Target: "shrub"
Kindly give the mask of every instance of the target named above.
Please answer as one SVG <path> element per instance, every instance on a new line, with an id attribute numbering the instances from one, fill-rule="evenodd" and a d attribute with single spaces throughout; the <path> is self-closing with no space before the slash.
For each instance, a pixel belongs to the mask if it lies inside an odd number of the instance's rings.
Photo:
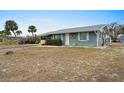
<path id="1" fill-rule="evenodd" d="M 62 41 L 59 39 L 55 39 L 53 40 L 47 40 L 45 41 L 45 45 L 52 45 L 61 46 L 62 45 Z"/>
<path id="2" fill-rule="evenodd" d="M 112 41 L 115 42 L 119 41 L 118 40 L 118 38 L 116 37 L 112 37 Z"/>
<path id="3" fill-rule="evenodd" d="M 23 38 L 18 40 L 18 44 L 25 44 L 26 40 L 26 38 Z"/>
<path id="4" fill-rule="evenodd" d="M 40 39 L 41 40 L 39 37 L 35 36 L 36 37 L 31 37 L 23 38 L 18 41 L 18 44 L 36 44 L 40 43 Z"/>

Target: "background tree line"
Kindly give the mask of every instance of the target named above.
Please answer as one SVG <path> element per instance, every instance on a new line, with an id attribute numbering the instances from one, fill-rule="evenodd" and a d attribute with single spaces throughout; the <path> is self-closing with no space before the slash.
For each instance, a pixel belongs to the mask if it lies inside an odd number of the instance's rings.
<path id="1" fill-rule="evenodd" d="M 0 43 L 1 41 L 1 37 L 2 39 L 2 44 L 7 45 L 11 45 L 15 44 L 13 45 L 18 44 L 36 44 L 40 43 L 40 38 L 37 36 L 33 34 L 36 33 L 37 30 L 35 26 L 34 25 L 30 25 L 27 30 L 28 32 L 32 34 L 32 36 L 24 37 L 20 37 L 20 36 L 23 32 L 20 30 L 19 29 L 18 24 L 13 20 L 8 20 L 6 22 L 5 21 L 4 30 L 0 31 Z M 14 41 L 11 36 L 13 35 L 11 34 L 13 34 L 15 38 L 14 37 Z M 18 35 L 19 38 L 17 38 Z"/>
<path id="2" fill-rule="evenodd" d="M 112 23 L 105 26 L 104 29 L 107 34 L 109 37 L 110 44 L 113 40 L 114 42 L 118 41 L 118 35 L 120 34 L 124 34 L 124 25 L 121 25 L 115 22 L 116 23 Z"/>
<path id="3" fill-rule="evenodd" d="M 22 33 L 22 31 L 17 28 L 19 28 L 17 23 L 13 20 L 7 20 L 5 23 L 4 30 L 0 31 L 0 36 L 2 37 L 3 36 L 4 37 L 13 35 L 12 34 L 12 32 L 15 37 L 16 37 L 21 35 Z M 30 33 L 32 33 L 32 37 L 34 34 L 34 32 L 35 34 L 37 30 L 35 26 L 33 25 L 31 25 L 29 26 L 27 31 Z"/>

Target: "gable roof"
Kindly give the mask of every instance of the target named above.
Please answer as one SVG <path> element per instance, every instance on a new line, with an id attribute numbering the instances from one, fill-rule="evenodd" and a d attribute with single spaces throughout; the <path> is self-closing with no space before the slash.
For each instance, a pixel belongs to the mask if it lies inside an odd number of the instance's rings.
<path id="1" fill-rule="evenodd" d="M 102 24 L 100 25 L 95 25 L 91 26 L 79 27 L 72 28 L 62 29 L 54 31 L 48 32 L 40 35 L 42 35 L 42 36 L 46 35 L 57 34 L 68 33 L 81 32 L 88 32 L 95 31 L 99 31 L 106 25 Z"/>

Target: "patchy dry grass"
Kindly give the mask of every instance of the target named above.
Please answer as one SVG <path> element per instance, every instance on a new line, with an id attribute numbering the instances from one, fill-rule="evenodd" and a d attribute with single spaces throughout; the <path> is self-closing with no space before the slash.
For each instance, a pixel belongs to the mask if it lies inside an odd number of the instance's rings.
<path id="1" fill-rule="evenodd" d="M 27 48 L 18 50 L 13 53 L 15 54 L 7 55 L 0 54 L 0 81 L 72 81 L 76 82 L 85 81 L 124 81 L 124 51 L 123 49 L 115 48 L 99 49 L 81 48 L 64 48 L 60 47 L 62 48 Z"/>

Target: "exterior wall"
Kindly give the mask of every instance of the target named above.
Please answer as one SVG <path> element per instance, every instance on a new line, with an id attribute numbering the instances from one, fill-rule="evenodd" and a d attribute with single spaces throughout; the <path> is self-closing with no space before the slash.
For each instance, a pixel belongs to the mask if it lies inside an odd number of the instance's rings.
<path id="1" fill-rule="evenodd" d="M 103 43 L 103 33 L 99 31 L 98 32 L 98 46 L 101 47 Z"/>
<path id="2" fill-rule="evenodd" d="M 97 38 L 95 33 L 93 32 L 88 32 L 89 36 L 89 40 L 86 41 L 82 41 L 78 40 L 78 33 L 75 33 L 75 38 L 72 38 L 71 36 L 71 32 L 69 35 L 69 45 L 74 46 L 84 46 L 93 47 L 97 47 Z M 65 44 L 65 34 L 55 34 L 57 35 L 52 35 L 51 38 L 52 39 L 61 39 L 64 46 Z M 58 38 L 56 38 L 56 37 L 57 37 Z"/>
<path id="3" fill-rule="evenodd" d="M 62 44 L 65 45 L 65 34 L 61 34 L 61 36 Z"/>
<path id="4" fill-rule="evenodd" d="M 65 45 L 65 34 L 58 34 L 54 35 L 51 35 L 51 39 L 61 39 L 62 40 L 62 44 Z"/>
<path id="5" fill-rule="evenodd" d="M 69 41 L 70 45 L 75 46 L 82 46 L 95 47 L 97 46 L 96 34 L 93 32 L 88 32 L 89 34 L 89 40 L 85 41 L 79 41 L 78 38 L 78 34 L 77 32 L 75 38 L 72 38 L 70 34 L 69 35 Z"/>

